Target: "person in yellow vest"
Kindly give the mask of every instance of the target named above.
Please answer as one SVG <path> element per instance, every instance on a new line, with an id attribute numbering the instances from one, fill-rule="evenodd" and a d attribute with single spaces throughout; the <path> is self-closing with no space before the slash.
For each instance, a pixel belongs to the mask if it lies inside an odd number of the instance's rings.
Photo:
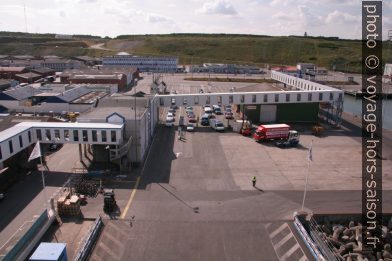
<path id="1" fill-rule="evenodd" d="M 256 177 L 254 176 L 252 180 L 253 187 L 257 186 L 256 185 Z"/>

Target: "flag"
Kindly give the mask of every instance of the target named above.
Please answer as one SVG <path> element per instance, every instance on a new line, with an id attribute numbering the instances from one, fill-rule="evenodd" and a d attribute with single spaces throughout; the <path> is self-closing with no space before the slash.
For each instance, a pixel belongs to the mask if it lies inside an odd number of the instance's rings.
<path id="1" fill-rule="evenodd" d="M 28 161 L 30 161 L 37 158 L 41 156 L 40 145 L 38 140 L 32 152 L 29 157 Z"/>
<path id="2" fill-rule="evenodd" d="M 313 141 L 312 142 L 308 152 L 308 161 L 313 161 L 312 151 L 312 147 Z"/>

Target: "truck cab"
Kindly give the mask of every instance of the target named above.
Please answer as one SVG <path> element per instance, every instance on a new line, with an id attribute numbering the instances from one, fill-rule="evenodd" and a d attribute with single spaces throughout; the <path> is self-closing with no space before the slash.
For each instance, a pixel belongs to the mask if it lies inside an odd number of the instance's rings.
<path id="1" fill-rule="evenodd" d="M 291 147 L 296 147 L 298 145 L 299 141 L 299 134 L 298 132 L 294 130 L 290 130 L 289 133 L 288 138 L 285 140 L 276 142 L 276 144 L 277 146 L 282 148 Z"/>

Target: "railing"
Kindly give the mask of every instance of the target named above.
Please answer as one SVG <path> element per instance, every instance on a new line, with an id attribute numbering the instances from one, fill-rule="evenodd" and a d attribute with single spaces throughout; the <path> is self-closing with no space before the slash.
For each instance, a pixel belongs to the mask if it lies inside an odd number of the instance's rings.
<path id="1" fill-rule="evenodd" d="M 343 260 L 343 259 L 338 253 L 337 255 L 337 250 L 332 244 L 326 236 L 325 237 L 326 234 L 317 223 L 313 217 L 311 217 L 309 221 L 309 228 L 310 234 L 312 238 L 317 244 L 317 245 L 321 250 L 325 257 L 327 257 L 327 260 Z"/>
<path id="2" fill-rule="evenodd" d="M 87 234 L 77 252 L 76 256 L 74 257 L 74 261 L 82 261 L 87 260 L 88 257 L 94 245 L 94 244 L 98 237 L 100 233 L 103 226 L 103 222 L 100 216 L 96 218 L 95 222 L 90 229 L 89 233 Z"/>
<path id="3" fill-rule="evenodd" d="M 122 145 L 121 146 L 120 148 L 116 149 L 110 149 L 110 159 L 111 161 L 122 157 L 123 156 L 127 153 L 131 145 L 132 139 L 132 137 L 130 137 L 127 142 Z"/>

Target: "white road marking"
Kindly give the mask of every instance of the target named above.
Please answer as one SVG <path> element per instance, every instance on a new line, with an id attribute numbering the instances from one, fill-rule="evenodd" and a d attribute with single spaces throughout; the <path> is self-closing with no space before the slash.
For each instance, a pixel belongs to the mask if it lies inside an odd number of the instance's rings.
<path id="1" fill-rule="evenodd" d="M 283 231 L 286 227 L 288 227 L 287 223 L 283 223 L 280 227 L 270 234 L 270 238 L 272 239 L 273 238 L 279 233 Z"/>

